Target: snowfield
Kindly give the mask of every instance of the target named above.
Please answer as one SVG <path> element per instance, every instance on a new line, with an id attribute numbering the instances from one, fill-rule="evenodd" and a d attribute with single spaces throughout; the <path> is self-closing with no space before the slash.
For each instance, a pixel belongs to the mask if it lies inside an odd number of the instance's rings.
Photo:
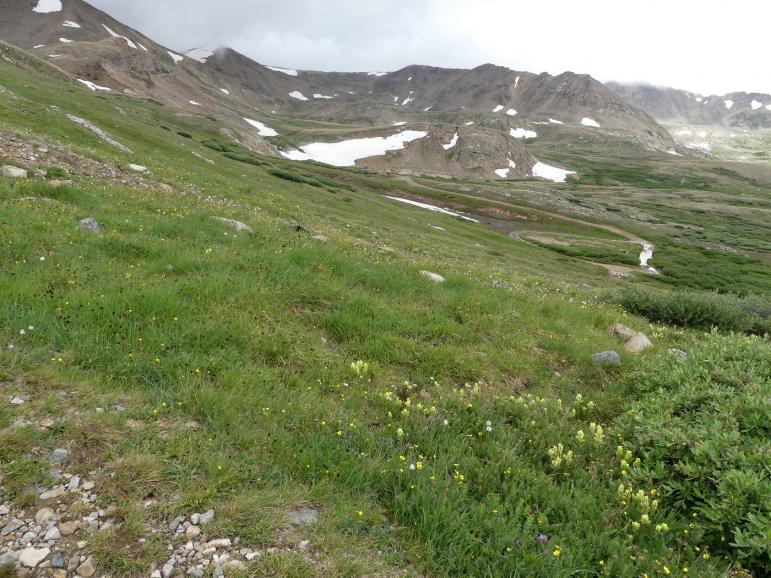
<path id="1" fill-rule="evenodd" d="M 497 105 L 493 110 L 492 112 L 495 113 L 500 112 L 505 107 L 502 105 Z"/>
<path id="2" fill-rule="evenodd" d="M 65 27 L 78 29 L 81 28 L 80 24 L 76 23 L 78 22 L 71 21 L 67 20 L 69 21 L 64 21 L 62 25 Z"/>
<path id="3" fill-rule="evenodd" d="M 583 117 L 581 121 L 581 125 L 587 126 L 590 127 L 600 128 L 600 124 L 596 121 L 593 119 L 587 117 Z"/>
<path id="4" fill-rule="evenodd" d="M 451 210 L 420 202 L 398 197 L 386 196 L 386 198 L 418 207 L 429 210 L 431 211 L 458 217 L 468 221 L 478 223 L 477 220 L 466 216 L 462 214 Z M 440 227 L 433 227 L 439 230 L 445 230 Z"/>
<path id="5" fill-rule="evenodd" d="M 725 108 L 730 110 L 733 106 L 734 105 L 734 101 L 729 99 L 725 100 L 724 101 Z"/>
<path id="6" fill-rule="evenodd" d="M 750 105 L 752 110 L 756 110 L 762 107 L 763 105 L 762 103 L 758 101 L 753 99 Z"/>
<path id="7" fill-rule="evenodd" d="M 406 121 L 396 121 L 398 122 L 393 122 L 393 126 L 402 126 L 407 124 Z"/>
<path id="8" fill-rule="evenodd" d="M 126 37 L 118 34 L 104 24 L 102 25 L 108 33 L 111 36 L 115 38 L 120 38 L 126 41 L 130 48 L 137 49 L 137 45 L 133 41 Z"/>
<path id="9" fill-rule="evenodd" d="M 210 57 L 214 55 L 215 52 L 213 48 L 201 47 L 188 51 L 185 55 L 190 58 L 201 63 L 205 64 Z"/>
<path id="10" fill-rule="evenodd" d="M 333 99 L 333 97 L 332 96 L 328 96 L 317 93 L 316 93 L 312 95 L 314 99 Z"/>
<path id="11" fill-rule="evenodd" d="M 552 124 L 556 124 L 560 125 L 564 124 L 563 122 L 556 119 L 550 118 L 549 119 L 549 123 Z"/>
<path id="12" fill-rule="evenodd" d="M 224 88 L 219 88 L 219 90 L 223 93 L 227 95 L 230 95 L 230 91 Z"/>
<path id="13" fill-rule="evenodd" d="M 507 115 L 511 116 L 515 116 L 517 115 L 517 111 L 514 109 L 508 109 L 506 112 Z"/>
<path id="14" fill-rule="evenodd" d="M 457 132 L 456 131 L 448 144 L 442 144 L 443 150 L 447 150 L 451 149 L 456 146 L 459 136 Z"/>
<path id="15" fill-rule="evenodd" d="M 295 99 L 302 101 L 306 101 L 310 100 L 299 91 L 296 90 L 289 93 L 289 96 Z"/>
<path id="16" fill-rule="evenodd" d="M 388 72 L 376 72 L 372 71 L 374 72 L 368 72 L 367 75 L 370 76 L 380 77 L 384 76 L 388 74 Z"/>
<path id="17" fill-rule="evenodd" d="M 33 8 L 33 12 L 40 13 L 47 13 L 58 12 L 62 10 L 62 5 L 61 0 L 38 0 L 37 5 Z"/>
<path id="18" fill-rule="evenodd" d="M 103 91 L 107 92 L 112 90 L 110 88 L 97 85 L 91 81 L 80 79 L 76 79 L 83 84 L 91 90 L 95 92 L 99 91 Z"/>
<path id="19" fill-rule="evenodd" d="M 64 43 L 72 43 L 73 41 L 69 39 L 61 37 L 59 38 L 59 42 Z"/>
<path id="20" fill-rule="evenodd" d="M 267 66 L 265 67 L 273 71 L 282 73 L 291 76 L 295 77 L 298 76 L 298 71 L 293 69 L 289 69 L 278 67 L 271 66 Z"/>
<path id="21" fill-rule="evenodd" d="M 558 183 L 564 183 L 569 175 L 575 174 L 575 171 L 571 171 L 551 166 L 539 161 L 533 166 L 532 173 L 533 177 L 538 177 Z"/>
<path id="22" fill-rule="evenodd" d="M 517 139 L 528 138 L 537 138 L 537 132 L 533 131 L 522 128 L 517 128 L 515 129 L 510 129 L 510 136 Z"/>
<path id="23" fill-rule="evenodd" d="M 357 160 L 374 156 L 383 156 L 386 152 L 404 149 L 405 144 L 425 137 L 428 133 L 424 131 L 407 130 L 387 137 L 377 137 L 354 139 L 332 143 L 313 143 L 299 147 L 299 150 L 280 152 L 284 157 L 294 160 L 313 160 L 335 166 L 354 166 Z"/>
<path id="24" fill-rule="evenodd" d="M 275 130 L 258 121 L 248 118 L 244 118 L 245 121 L 252 126 L 258 129 L 258 133 L 260 136 L 269 137 L 278 136 L 279 133 Z"/>
<path id="25" fill-rule="evenodd" d="M 497 169 L 494 171 L 497 176 L 504 179 L 508 177 L 508 174 L 510 170 L 509 168 L 505 168 L 503 169 Z"/>

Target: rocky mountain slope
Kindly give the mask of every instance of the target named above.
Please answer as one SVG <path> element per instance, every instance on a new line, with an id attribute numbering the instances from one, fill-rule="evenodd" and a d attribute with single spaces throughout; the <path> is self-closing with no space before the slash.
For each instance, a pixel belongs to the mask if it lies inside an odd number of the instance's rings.
<path id="1" fill-rule="evenodd" d="M 605 85 L 630 104 L 643 110 L 660 122 L 692 124 L 754 129 L 771 128 L 771 95 L 758 93 L 735 92 L 723 95 L 711 95 L 707 96 L 672 88 L 655 86 L 647 84 L 623 84 L 610 82 Z"/>
<path id="2" fill-rule="evenodd" d="M 396 171 L 488 178 L 543 177 L 564 181 L 571 167 L 556 167 L 535 156 L 530 145 L 539 139 L 578 149 L 590 142 L 630 143 L 644 151 L 672 151 L 675 146 L 669 134 L 652 117 L 591 77 L 568 72 L 555 76 L 525 72 L 487 64 L 468 71 L 414 65 L 395 72 L 336 73 L 291 70 L 262 65 L 229 48 L 198 48 L 183 54 L 170 50 L 81 0 L 0 0 L 0 37 L 68 72 L 87 90 L 98 92 L 122 91 L 136 97 L 156 100 L 179 110 L 181 114 L 207 114 L 220 120 L 223 136 L 263 153 L 328 161 L 336 151 L 316 152 L 328 144 L 341 148 L 362 147 L 340 162 Z M 546 172 L 534 168 L 544 164 Z"/>

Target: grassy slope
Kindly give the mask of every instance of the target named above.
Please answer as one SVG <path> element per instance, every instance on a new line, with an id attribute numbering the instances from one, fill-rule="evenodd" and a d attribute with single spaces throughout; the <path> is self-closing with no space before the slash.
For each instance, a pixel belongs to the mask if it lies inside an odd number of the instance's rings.
<path id="1" fill-rule="evenodd" d="M 275 178 L 263 168 L 227 160 L 175 133 L 178 128 L 201 138 L 214 134 L 206 120 L 178 117 L 163 107 L 118 96 L 99 96 L 1 64 L 0 77 L 17 98 L 0 100 L 0 124 L 63 140 L 84 154 L 115 163 L 141 162 L 154 177 L 190 193 L 181 195 L 75 179 L 71 188 L 0 181 L 2 263 L 0 361 L 7 387 L 32 392 L 40 410 L 58 415 L 62 426 L 37 437 L 38 445 L 92 444 L 79 467 L 122 467 L 123 478 L 144 480 L 153 495 L 183 494 L 180 502 L 162 502 L 151 515 L 131 507 L 147 491 L 104 484 L 104 494 L 134 516 L 169 516 L 214 505 L 224 514 L 220 527 L 258 545 L 274 542 L 288 506 L 308 501 L 322 506 L 321 524 L 310 535 L 320 566 L 297 559 L 268 560 L 254 567 L 258 575 L 380 575 L 422 572 L 439 576 L 557 576 L 586 573 L 614 576 L 663 575 L 664 568 L 700 576 L 719 576 L 734 553 L 695 528 L 683 538 L 693 513 L 689 506 L 665 501 L 652 517 L 671 530 L 632 529 L 640 514 L 619 504 L 617 485 L 622 478 L 613 423 L 638 396 L 636 384 L 625 381 L 626 370 L 606 371 L 588 362 L 591 352 L 620 346 L 608 337 L 606 326 L 623 315 L 596 302 L 578 283 L 601 281 L 597 269 L 452 218 L 394 204 L 365 189 L 341 193 Z M 26 485 L 45 476 L 28 442 L 4 438 L 5 496 L 22 499 Z M 696 352 L 705 338 L 627 319 L 657 342 L 645 377 L 669 368 L 668 345 Z M 98 558 L 104 569 L 133 574 L 161 558 L 156 544 L 139 546 L 125 550 L 102 545 Z M 134 156 L 116 153 L 45 106 L 52 105 L 88 118 L 135 151 Z M 763 341 L 730 336 L 725 347 L 757 361 L 746 378 L 763 382 Z M 130 415 L 106 418 L 94 412 L 96 402 L 128 394 Z M 57 389 L 77 389 L 82 410 L 68 418 Z M 607 433 L 582 447 L 574 440 L 578 429 L 589 431 L 589 422 L 603 423 Z M 572 464 L 555 466 L 548 450 L 560 443 L 576 452 Z M 255 235 L 237 234 L 211 217 L 233 217 L 254 227 Z M 76 230 L 77 219 L 94 216 L 106 230 L 100 237 Z M 328 246 L 292 231 L 293 222 L 333 238 Z M 419 275 L 421 268 L 444 274 L 449 281 L 437 286 Z M 349 365 L 360 358 L 370 364 L 367 374 L 355 375 Z M 217 160 L 213 167 L 193 157 L 190 148 Z M 195 418 L 204 428 L 190 432 L 178 425 Z M 704 350 L 703 355 L 720 360 L 726 351 Z M 3 427 L 11 422 L 10 410 L 3 409 Z M 701 555 L 706 545 L 717 554 L 708 559 Z M 30 195 L 54 201 L 18 201 Z M 142 427 L 126 429 L 129 416 Z M 637 363 L 622 353 L 625 367 Z M 656 488 L 667 497 L 666 481 Z M 36 327 L 21 337 L 18 328 Z"/>

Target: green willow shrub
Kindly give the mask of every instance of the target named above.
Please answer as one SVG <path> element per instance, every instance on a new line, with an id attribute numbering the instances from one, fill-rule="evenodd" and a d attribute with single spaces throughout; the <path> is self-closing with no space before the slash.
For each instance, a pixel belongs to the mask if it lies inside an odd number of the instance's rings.
<path id="1" fill-rule="evenodd" d="M 737 297 L 733 295 L 694 291 L 659 291 L 636 288 L 628 288 L 610 293 L 609 300 L 621 306 L 630 313 L 643 316 L 651 321 L 698 329 L 707 329 L 714 327 L 724 330 L 761 334 L 771 332 L 771 305 L 768 299 L 760 296 Z"/>
<path id="2" fill-rule="evenodd" d="M 740 560 L 742 564 L 761 575 L 771 565 L 771 477 L 768 467 L 771 451 L 771 351 L 767 340 L 752 336 L 742 339 L 713 332 L 708 339 L 694 339 L 688 348 L 688 359 L 681 361 L 674 355 L 664 360 L 651 357 L 641 359 L 637 368 L 623 378 L 626 384 L 639 398 L 614 422 L 624 444 L 641 457 L 642 468 L 634 474 L 637 481 L 658 486 L 663 502 L 693 520 L 690 531 L 691 538 L 699 541 L 700 547 Z"/>

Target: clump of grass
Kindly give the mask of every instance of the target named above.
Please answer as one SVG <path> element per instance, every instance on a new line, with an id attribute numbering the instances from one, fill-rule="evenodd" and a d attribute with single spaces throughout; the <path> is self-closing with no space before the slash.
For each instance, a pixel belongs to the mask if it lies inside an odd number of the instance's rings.
<path id="1" fill-rule="evenodd" d="M 739 297 L 734 295 L 697 291 L 665 291 L 630 287 L 609 294 L 610 300 L 619 305 L 631 313 L 645 317 L 650 321 L 697 329 L 707 329 L 714 327 L 727 331 L 735 331 L 759 334 L 771 333 L 771 304 L 768 299 L 758 296 Z"/>
<path id="2" fill-rule="evenodd" d="M 47 167 L 46 172 L 46 179 L 62 179 L 67 178 L 68 174 L 66 170 L 62 168 L 56 167 Z"/>
<path id="3" fill-rule="evenodd" d="M 191 139 L 192 137 L 192 136 L 189 132 L 183 131 L 177 131 L 177 134 L 182 137 L 184 138 Z"/>

